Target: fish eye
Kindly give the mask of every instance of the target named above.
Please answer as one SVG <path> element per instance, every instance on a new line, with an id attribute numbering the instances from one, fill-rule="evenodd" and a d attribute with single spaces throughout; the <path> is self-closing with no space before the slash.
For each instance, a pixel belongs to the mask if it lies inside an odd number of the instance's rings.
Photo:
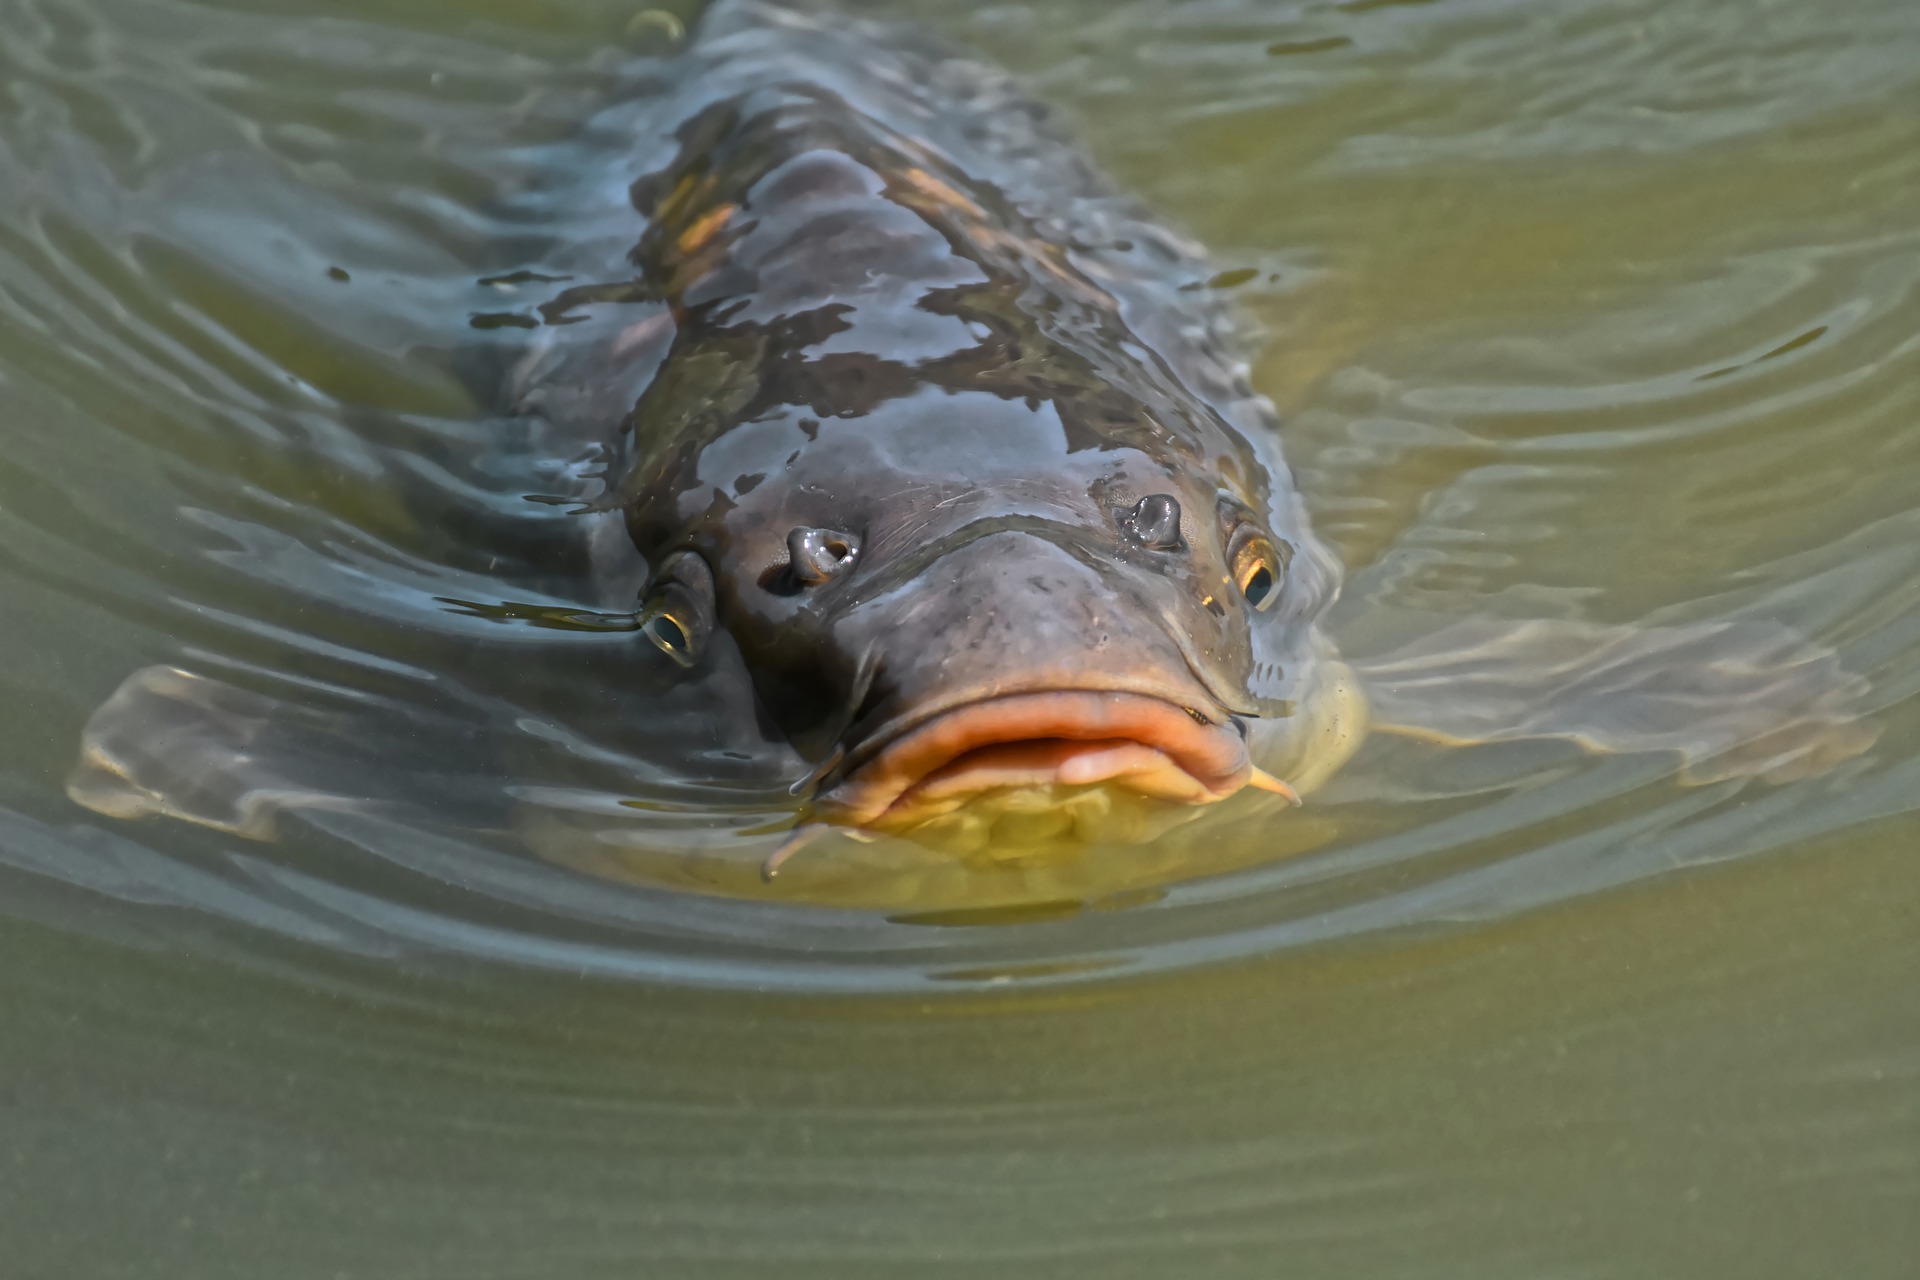
<path id="1" fill-rule="evenodd" d="M 1120 516 L 1120 523 L 1124 531 L 1143 547 L 1159 550 L 1176 550 L 1182 545 L 1181 528 L 1181 509 L 1178 501 L 1173 495 L 1161 493 L 1143 496 L 1133 508 Z"/>
<path id="2" fill-rule="evenodd" d="M 666 653 L 677 658 L 690 655 L 691 641 L 686 627 L 669 614 L 663 612 L 654 615 L 645 626 L 648 638 Z"/>
<path id="3" fill-rule="evenodd" d="M 682 667 L 691 667 L 699 660 L 715 623 L 715 589 L 712 571 L 698 553 L 678 552 L 664 560 L 649 587 L 639 617 L 639 630 L 657 648 Z"/>
<path id="4" fill-rule="evenodd" d="M 1278 588 L 1284 571 L 1285 557 L 1268 538 L 1254 533 L 1240 541 L 1232 557 L 1232 574 L 1234 582 L 1248 603 L 1255 609 L 1265 611 L 1278 597 Z"/>
<path id="5" fill-rule="evenodd" d="M 794 579 L 803 584 L 817 585 L 842 575 L 853 567 L 859 552 L 859 541 L 851 534 L 833 530 L 801 526 L 794 529 L 788 534 L 789 568 Z"/>

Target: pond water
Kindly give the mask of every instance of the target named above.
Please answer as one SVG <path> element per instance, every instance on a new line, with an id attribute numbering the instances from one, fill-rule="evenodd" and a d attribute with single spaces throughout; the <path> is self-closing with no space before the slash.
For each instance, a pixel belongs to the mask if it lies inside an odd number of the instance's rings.
<path id="1" fill-rule="evenodd" d="M 1920 229 L 1920 10 L 1908 0 L 1433 0 L 856 6 L 925 22 L 1013 67 L 1069 115 L 1099 161 L 1213 248 L 1225 287 L 1264 327 L 1254 381 L 1279 404 L 1300 485 L 1351 573 L 1333 634 L 1359 651 L 1421 618 L 1766 619 L 1832 648 L 1865 681 L 1872 749 L 1815 777 L 1683 785 L 1670 759 L 1372 744 L 1322 798 L 1092 865 L 992 877 L 921 864 L 761 881 L 721 834 L 773 815 L 722 784 L 657 801 L 645 760 L 607 746 L 625 705 L 604 675 L 630 637 L 506 627 L 449 602 L 513 598 L 563 509 L 526 502 L 573 465 L 468 390 L 474 350 L 518 341 L 514 271 L 539 270 L 601 234 L 591 192 L 620 188 L 623 140 L 582 124 L 645 86 L 690 10 L 584 3 L 193 4 L 180 0 L 0 0 L 0 1028 L 0 1243 L 9 1275 L 74 1277 L 1101 1276 L 1910 1276 L 1920 1249 Z M 161 818 L 114 822 L 67 798 L 84 725 L 131 673 L 159 663 L 222 672 L 289 701 L 273 749 L 345 788 L 395 777 L 447 799 L 440 822 L 387 812 L 304 812 L 266 843 Z M 344 737 L 325 709 L 379 704 L 379 734 Z M 581 835 L 611 815 L 646 833 L 642 848 Z M 509 798 L 575 817 L 530 830 Z"/>

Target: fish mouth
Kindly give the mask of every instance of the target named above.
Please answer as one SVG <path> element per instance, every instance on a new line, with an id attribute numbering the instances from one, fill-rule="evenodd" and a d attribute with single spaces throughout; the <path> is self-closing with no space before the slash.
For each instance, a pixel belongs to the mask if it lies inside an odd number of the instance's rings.
<path id="1" fill-rule="evenodd" d="M 1053 689 L 981 697 L 890 728 L 850 753 L 844 778 L 815 801 L 817 819 L 837 825 L 896 831 L 992 791 L 1113 785 L 1174 805 L 1201 805 L 1228 798 L 1257 778 L 1273 784 L 1252 765 L 1244 735 L 1229 715 L 1213 714 L 1156 695 L 1127 691 Z"/>

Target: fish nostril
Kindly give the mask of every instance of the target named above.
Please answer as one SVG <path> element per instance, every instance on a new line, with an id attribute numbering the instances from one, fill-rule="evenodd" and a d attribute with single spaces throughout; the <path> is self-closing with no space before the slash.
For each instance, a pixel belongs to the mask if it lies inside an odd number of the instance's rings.
<path id="1" fill-rule="evenodd" d="M 802 526 L 794 529 L 788 534 L 789 566 L 793 577 L 803 584 L 817 585 L 842 575 L 851 569 L 858 556 L 858 542 L 853 535 L 836 531 Z"/>
<path id="2" fill-rule="evenodd" d="M 1143 547 L 1159 550 L 1177 550 L 1183 545 L 1180 527 L 1181 509 L 1177 499 L 1171 495 L 1161 493 L 1143 496 L 1132 509 L 1121 516 L 1120 523 L 1125 532 Z"/>

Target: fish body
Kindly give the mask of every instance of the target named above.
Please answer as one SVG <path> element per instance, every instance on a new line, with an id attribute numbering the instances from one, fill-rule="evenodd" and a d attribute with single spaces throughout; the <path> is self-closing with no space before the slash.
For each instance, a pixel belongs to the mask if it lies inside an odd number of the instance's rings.
<path id="1" fill-rule="evenodd" d="M 802 787 L 827 821 L 921 834 L 964 807 L 969 843 L 1013 830 L 1096 837 L 1154 814 L 1228 798 L 1279 762 L 1337 676 L 1317 623 L 1338 589 L 1338 564 L 1314 534 L 1283 457 L 1272 407 L 1248 386 L 1229 314 L 1203 287 L 1207 267 L 1195 248 L 1119 194 L 1004 76 L 961 56 L 773 6 L 734 3 L 710 15 L 658 115 L 675 145 L 629 189 L 644 228 L 628 256 L 634 278 L 575 286 L 548 304 L 549 316 L 619 298 L 637 314 L 593 355 L 595 378 L 617 382 L 620 359 L 659 362 L 610 440 L 607 496 L 654 573 L 653 604 L 669 653 L 695 666 L 717 632 L 737 648 L 772 719 L 816 769 Z M 538 410 L 546 371 L 534 370 L 525 403 Z"/>
<path id="2" fill-rule="evenodd" d="M 643 759 L 650 799 L 589 798 L 587 817 L 684 814 L 668 842 L 727 828 L 774 871 L 804 843 L 835 830 L 1013 866 L 1105 843 L 1153 851 L 1158 880 L 1206 864 L 1153 837 L 1202 813 L 1260 824 L 1340 771 L 1369 733 L 1392 732 L 1442 746 L 1557 740 L 1593 751 L 1671 753 L 1685 782 L 1811 774 L 1868 749 L 1875 732 L 1858 714 L 1865 686 L 1828 650 L 1765 618 L 1612 625 L 1565 619 L 1438 618 L 1399 625 L 1401 646 L 1357 662 L 1341 658 L 1325 627 L 1342 579 L 1282 456 L 1280 423 L 1245 375 L 1245 337 L 1201 250 L 1117 189 L 1007 75 L 909 30 L 753 0 L 720 0 L 653 91 L 592 123 L 633 150 L 593 234 L 553 248 L 515 278 L 560 282 L 537 308 L 538 340 L 514 358 L 507 399 L 537 439 L 592 441 L 598 468 L 573 492 L 583 557 L 555 560 L 550 596 L 596 601 L 595 610 L 447 599 L 452 613 L 595 633 L 571 680 L 625 709 L 644 754 L 602 751 L 569 727 L 515 711 L 493 730 L 618 770 Z M 207 673 L 166 665 L 135 672 L 88 723 L 68 794 L 119 819 L 159 814 L 268 839 L 285 810 L 424 809 L 424 768 L 351 766 L 363 741 L 412 739 L 366 722 L 381 702 L 360 695 L 305 709 Z M 552 785 L 505 787 L 531 814 L 518 828 L 549 857 L 599 868 Z M 716 795 L 755 795 L 749 824 L 699 807 Z M 737 891 L 703 869 L 671 878 Z M 505 673 L 528 687 L 565 673 Z"/>

